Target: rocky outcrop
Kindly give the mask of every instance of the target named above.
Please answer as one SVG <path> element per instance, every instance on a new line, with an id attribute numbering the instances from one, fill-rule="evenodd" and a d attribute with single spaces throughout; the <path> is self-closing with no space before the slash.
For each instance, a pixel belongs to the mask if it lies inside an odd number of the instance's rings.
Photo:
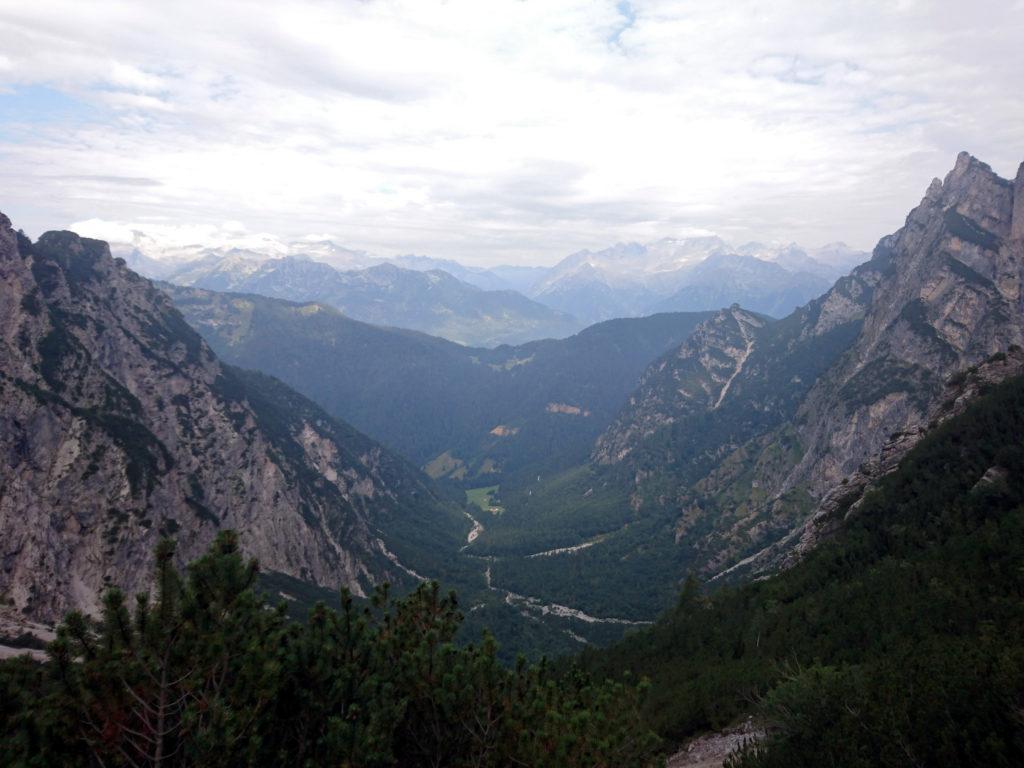
<path id="1" fill-rule="evenodd" d="M 690 740 L 676 753 L 669 757 L 665 768 L 721 768 L 729 757 L 745 746 L 753 744 L 764 740 L 767 734 L 765 728 L 751 718 L 722 730 L 701 735 Z"/>
<path id="2" fill-rule="evenodd" d="M 893 433 L 914 433 L 927 424 L 929 409 L 942 394 L 944 383 L 952 374 L 1024 342 L 1024 317 L 1021 288 L 1024 277 L 1021 244 L 1011 238 L 1014 197 L 1013 185 L 992 172 L 989 167 L 963 152 L 944 182 L 934 180 L 921 204 L 911 212 L 902 230 L 880 242 L 874 257 L 888 275 L 878 286 L 859 337 L 844 358 L 815 385 L 797 416 L 801 437 L 807 448 L 802 461 L 786 481 L 786 487 L 807 484 L 815 495 L 822 495 L 880 452 Z"/>
<path id="3" fill-rule="evenodd" d="M 665 356 L 647 371 L 642 384 L 616 422 L 598 441 L 593 456 L 595 463 L 634 468 L 634 508 L 656 507 L 678 516 L 673 530 L 678 545 L 692 549 L 692 564 L 709 576 L 735 572 L 736 563 L 753 570 L 779 566 L 790 549 L 805 550 L 825 536 L 875 478 L 890 470 L 931 427 L 943 420 L 951 385 L 976 368 L 992 379 L 1013 375 L 1024 339 L 1024 165 L 1014 183 L 1001 178 L 983 163 L 963 152 L 944 180 L 935 179 L 899 231 L 880 240 L 871 260 L 838 281 L 828 293 L 782 320 L 762 324 L 751 336 L 754 342 L 747 356 L 730 310 L 710 321 L 675 353 Z"/>
<path id="4" fill-rule="evenodd" d="M 931 429 L 960 412 L 983 389 L 1024 371 L 1024 163 L 1012 185 L 963 152 L 945 181 L 934 180 L 920 206 L 911 213 L 904 228 L 880 245 L 898 273 L 909 276 L 884 288 L 855 347 L 840 366 L 816 386 L 804 409 L 809 447 L 802 461 L 786 479 L 787 486 L 806 481 L 822 496 L 809 520 L 782 543 L 764 554 L 756 565 L 761 570 L 793 562 L 855 514 L 864 494 L 879 478 L 894 470 L 902 459 Z M 855 387 L 870 366 L 879 367 L 878 360 L 918 369 L 916 379 L 930 382 L 926 387 L 911 387 L 899 376 L 886 380 L 875 371 L 889 392 L 862 403 Z"/>
<path id="5" fill-rule="evenodd" d="M 35 243 L 13 231 L 7 218 L 0 217 L 0 595 L 25 616 L 51 621 L 70 608 L 94 612 L 102 589 L 116 585 L 131 593 L 148 589 L 151 553 L 160 536 L 175 536 L 183 562 L 203 552 L 221 527 L 238 529 L 245 552 L 260 559 L 261 567 L 334 588 L 345 586 L 360 594 L 381 580 L 404 577 L 385 555 L 375 528 L 382 518 L 413 514 L 413 504 L 434 503 L 416 473 L 344 424 L 335 421 L 278 382 L 223 366 L 162 293 L 112 257 L 106 244 L 67 232 L 48 232 Z"/>
<path id="6" fill-rule="evenodd" d="M 1017 173 L 1014 185 L 1014 201 L 1011 226 L 1011 242 L 1024 240 L 1024 164 L 1023 162 Z"/>
<path id="7" fill-rule="evenodd" d="M 719 408 L 755 348 L 757 337 L 766 324 L 766 319 L 733 305 L 701 324 L 677 350 L 664 356 L 649 367 L 625 409 L 597 442 L 591 458 L 598 464 L 613 464 L 623 461 L 644 441 L 690 414 Z"/>
<path id="8" fill-rule="evenodd" d="M 1007 353 L 997 353 L 980 365 L 970 367 L 947 381 L 942 396 L 929 404 L 927 425 L 908 431 L 895 432 L 886 440 L 881 449 L 835 486 L 826 491 L 807 520 L 783 538 L 729 569 L 730 573 L 763 574 L 792 566 L 822 541 L 840 530 L 846 521 L 857 514 L 867 493 L 886 475 L 896 470 L 905 456 L 934 428 L 962 413 L 973 400 L 989 388 L 1007 379 L 1024 374 L 1024 350 L 1012 345 Z M 999 482 L 1006 472 L 999 467 L 991 467 L 979 481 L 979 485 Z"/>

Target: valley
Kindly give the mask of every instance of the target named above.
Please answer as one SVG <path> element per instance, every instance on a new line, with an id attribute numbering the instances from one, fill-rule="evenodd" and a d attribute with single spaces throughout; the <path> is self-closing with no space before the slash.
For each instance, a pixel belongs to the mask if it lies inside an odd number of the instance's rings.
<path id="1" fill-rule="evenodd" d="M 406 330 L 379 327 L 357 321 L 321 304 L 299 304 L 251 295 L 237 295 L 161 284 L 184 316 L 227 362 L 276 376 L 325 408 L 422 466 L 436 479 L 452 478 L 464 486 L 481 485 L 501 476 L 526 475 L 584 459 L 592 443 L 622 405 L 646 365 L 658 355 L 682 342 L 709 313 L 670 313 L 598 324 L 563 340 L 541 340 L 514 347 L 472 348 Z M 576 416 L 551 407 L 553 403 L 585 408 L 590 416 Z"/>
<path id="2" fill-rule="evenodd" d="M 920 500 L 907 494 L 948 450 L 973 451 L 947 479 L 942 515 L 981 514 L 976 490 L 1015 505 L 1020 378 L 1024 373 L 1020 211 L 1024 170 L 1010 183 L 964 153 L 944 181 L 935 181 L 901 230 L 881 240 L 871 259 L 780 320 L 735 304 L 712 312 L 679 312 L 601 322 L 568 337 L 493 348 L 469 347 L 415 331 L 365 323 L 326 304 L 145 281 L 111 256 L 105 243 L 54 231 L 33 242 L 6 225 L 3 231 L 5 452 L 19 470 L 5 481 L 0 512 L 9 554 L 0 587 L 13 610 L 45 627 L 72 608 L 95 614 L 99 592 L 113 586 L 137 592 L 171 536 L 181 565 L 238 529 L 237 548 L 261 559 L 257 590 L 299 624 L 342 594 L 371 611 L 384 599 L 417 600 L 433 583 L 455 590 L 464 608 L 448 631 L 461 648 L 491 637 L 493 664 L 570 657 L 600 677 L 628 668 L 655 681 L 644 722 L 669 743 L 707 729 L 728 729 L 750 709 L 735 702 L 736 685 L 781 696 L 796 684 L 827 698 L 829 685 L 849 686 L 850 658 L 873 670 L 864 686 L 890 685 L 894 675 L 865 643 L 809 646 L 776 609 L 752 608 L 779 592 L 800 604 L 856 578 L 851 607 L 877 586 L 855 569 L 890 550 L 927 569 L 932 548 L 975 536 L 973 523 L 935 535 L 921 556 L 904 552 L 883 506 L 914 515 Z M 815 671 L 783 676 L 760 663 L 734 669 L 714 628 L 737 623 L 742 625 L 735 658 L 774 658 L 786 646 Z M 855 550 L 857 554 L 832 582 L 811 574 Z M 782 755 L 795 737 L 750 728 Z M 672 673 L 663 668 L 688 647 L 698 654 Z M 827 647 L 841 672 L 813 666 Z M 745 746 L 739 756 L 757 766 L 758 748 Z"/>
<path id="3" fill-rule="evenodd" d="M 803 526 L 828 508 L 829 477 L 846 476 L 875 449 L 894 461 L 913 444 L 905 439 L 886 443 L 891 435 L 909 434 L 938 419 L 949 392 L 933 383 L 1023 339 L 1019 316 L 988 337 L 987 317 L 1014 317 L 1006 296 L 973 267 L 969 274 L 948 260 L 950 249 L 976 265 L 989 258 L 988 275 L 1000 271 L 997 241 L 965 241 L 941 210 L 987 205 L 984 216 L 1010 231 L 1011 187 L 973 158 L 961 156 L 944 184 L 932 188 L 903 231 L 883 240 L 872 258 L 819 297 L 780 321 L 736 307 L 710 315 L 669 315 L 600 324 L 569 340 L 493 350 L 465 350 L 405 334 L 400 342 L 431 353 L 435 370 L 450 366 L 475 390 L 460 408 L 488 414 L 475 428 L 446 423 L 447 436 L 425 448 L 391 442 L 441 481 L 468 488 L 472 527 L 459 549 L 465 555 L 489 558 L 488 576 L 509 593 L 594 616 L 650 622 L 670 603 L 688 573 L 716 583 L 771 569 L 811 535 Z M 180 308 L 227 358 L 286 377 L 310 368 L 296 360 L 283 363 L 246 349 L 247 341 L 270 323 L 258 320 L 260 308 L 330 323 L 330 339 L 340 339 L 345 319 L 249 297 L 232 297 L 170 288 Z M 885 420 L 857 432 L 857 453 L 847 460 L 815 446 L 817 421 L 848 410 L 852 419 L 883 406 L 899 421 Z M 943 293 L 921 286 L 930 300 L 894 298 L 888 285 L 907 292 L 909 276 L 898 260 L 932 258 Z M 973 298 L 973 337 L 946 337 L 944 313 L 961 290 Z M 402 423 L 422 423 L 420 413 L 450 413 L 426 391 L 409 401 Z M 304 373 L 291 380 L 316 400 L 318 391 L 337 393 L 339 381 L 326 375 L 321 385 Z M 311 332 L 296 324 L 289 339 L 270 343 L 293 358 Z M 515 390 L 538 389 L 519 414 L 507 409 L 512 391 L 501 388 L 503 380 Z M 401 360 L 377 363 L 404 381 L 411 357 L 403 348 Z M 555 388 L 570 379 L 576 387 L 608 386 L 596 399 L 594 390 Z M 860 382 L 881 376 L 885 388 L 865 390 Z M 900 363 L 894 367 L 887 349 L 902 343 Z M 622 387 L 613 391 L 611 369 L 620 365 Z M 588 374 L 577 367 L 583 359 L 603 367 Z M 370 434 L 390 434 L 391 426 L 365 425 Z M 369 394 L 346 397 L 349 410 Z M 441 425 L 416 433 L 419 440 Z M 631 377 L 639 386 L 629 395 Z M 489 500 L 498 491 L 500 506 Z"/>
<path id="4" fill-rule="evenodd" d="M 1017 768 L 1024 765 L 1024 52 L 1024 0 L 716 4 L 654 0 L 293 0 L 0 3 L 0 768 Z"/>
<path id="5" fill-rule="evenodd" d="M 841 483 L 877 454 L 891 466 L 934 424 L 946 417 L 950 375 L 1024 342 L 1012 287 L 993 281 L 1012 267 L 1013 187 L 972 157 L 962 154 L 944 182 L 933 184 L 902 230 L 882 240 L 872 258 L 781 320 L 738 306 L 707 313 L 672 313 L 602 322 L 568 338 L 487 349 L 463 346 L 416 332 L 363 323 L 322 304 L 161 283 L 177 307 L 224 360 L 282 378 L 335 417 L 346 420 L 422 468 L 460 511 L 462 525 L 427 563 L 445 561 L 446 580 L 474 605 L 473 630 L 500 605 L 504 618 L 492 621 L 500 640 L 515 634 L 506 620 L 541 619 L 527 645 L 510 640 L 507 653 L 550 654 L 617 636 L 586 625 L 652 621 L 670 605 L 688 574 L 712 583 L 729 583 L 778 569 L 834 523 L 825 523 Z M 400 541 L 388 548 L 412 573 L 438 577 Z M 982 237 L 949 211 L 965 210 L 996 234 Z M 544 624 L 550 618 L 579 619 L 584 627 Z M 718 241 L 699 243 L 705 250 L 723 247 Z M 870 478 L 849 485 L 863 492 Z"/>

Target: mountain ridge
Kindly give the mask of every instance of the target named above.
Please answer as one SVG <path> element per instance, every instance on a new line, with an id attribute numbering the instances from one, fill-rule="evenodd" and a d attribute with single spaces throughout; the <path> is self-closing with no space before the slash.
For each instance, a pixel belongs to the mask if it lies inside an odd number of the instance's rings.
<path id="1" fill-rule="evenodd" d="M 198 262 L 190 262 L 163 277 L 167 282 L 190 287 L 255 294 L 301 302 L 315 301 L 333 306 L 355 319 L 375 324 L 409 328 L 468 345 L 487 346 L 519 342 L 541 337 L 561 337 L 571 335 L 581 327 L 574 318 L 538 303 L 512 290 L 486 290 L 467 283 L 442 270 L 411 270 L 386 262 L 357 270 L 341 271 L 322 261 L 291 256 L 256 261 L 229 255 L 208 257 Z"/>
<path id="2" fill-rule="evenodd" d="M 634 317 L 665 311 L 702 311 L 736 303 L 778 318 L 825 291 L 832 281 L 866 259 L 867 254 L 837 242 L 810 250 L 793 243 L 785 245 L 750 242 L 735 247 L 716 235 L 664 238 L 646 243 L 618 243 L 602 250 L 579 250 L 550 267 L 473 267 L 453 260 L 413 255 L 385 258 L 337 246 L 332 241 L 281 243 L 262 252 L 248 248 L 206 248 L 194 246 L 169 251 L 170 262 L 148 256 L 143 239 L 124 252 L 130 263 L 155 278 L 217 290 L 233 289 L 302 301 L 325 299 L 321 285 L 293 285 L 287 294 L 243 284 L 267 262 L 291 259 L 327 264 L 343 274 L 361 272 L 388 265 L 423 274 L 441 271 L 467 285 L 490 291 L 511 290 L 552 310 L 578 318 L 580 327 L 616 317 Z M 561 327 L 550 323 L 502 335 L 492 328 L 488 337 L 462 327 L 447 327 L 423 318 L 411 319 L 395 312 L 380 314 L 394 297 L 379 296 L 375 315 L 368 314 L 366 306 L 350 313 L 359 320 L 414 328 L 472 345 L 519 342 L 563 333 Z M 512 297 L 494 294 L 493 301 L 515 302 Z M 331 303 L 345 309 L 345 302 L 336 297 Z M 450 307 L 457 315 L 459 302 L 449 300 Z M 327 284 L 335 279 L 324 273 Z M 517 304 L 520 315 L 527 310 Z"/>
<path id="3" fill-rule="evenodd" d="M 1024 186 L 1024 165 L 1015 184 L 995 175 L 988 166 L 963 152 L 943 183 L 935 180 L 900 231 L 881 240 L 872 258 L 815 304 L 841 310 L 832 320 L 863 314 L 862 325 L 854 342 L 812 386 L 792 417 L 803 455 L 792 469 L 767 483 L 769 497 L 761 506 L 774 507 L 789 494 L 798 492 L 819 499 L 883 449 L 890 435 L 927 429 L 930 405 L 942 396 L 942 382 L 954 373 L 1024 343 L 1021 282 L 1022 244 L 1013 238 L 1014 189 Z M 850 279 L 862 282 L 854 304 L 849 303 Z M 820 314 L 813 327 L 804 319 L 802 335 L 819 331 Z M 737 380 L 736 388 L 740 397 L 754 381 Z M 770 516 L 780 516 L 781 508 L 775 508 Z"/>
<path id="4" fill-rule="evenodd" d="M 441 474 L 485 481 L 531 466 L 544 467 L 584 458 L 590 444 L 625 399 L 647 363 L 684 338 L 708 313 L 684 313 L 608 321 L 561 340 L 542 340 L 491 349 L 463 347 L 452 342 L 408 330 L 378 327 L 348 318 L 328 306 L 170 286 L 165 288 L 189 321 L 226 360 L 276 375 L 338 415 L 421 465 L 433 462 Z M 407 404 L 401 411 L 388 406 L 395 401 Z M 588 416 L 567 416 L 573 407 Z M 442 455 L 448 467 L 441 473 Z"/>
<path id="5" fill-rule="evenodd" d="M 0 590 L 18 609 L 36 618 L 53 619 L 71 607 L 94 612 L 101 589 L 114 584 L 132 592 L 146 589 L 154 543 L 160 536 L 175 535 L 182 561 L 203 551 L 221 527 L 241 530 L 243 548 L 273 571 L 332 588 L 343 585 L 362 595 L 384 580 L 410 584 L 414 579 L 381 537 L 380 527 L 416 527 L 432 517 L 439 536 L 463 526 L 460 510 L 451 508 L 414 469 L 277 382 L 222 365 L 161 292 L 111 257 L 107 244 L 68 232 L 48 232 L 35 243 L 14 232 L 5 216 L 0 221 L 0 309 L 4 332 L 0 352 L 0 452 L 8 465 L 0 495 L 0 526 L 5 531 Z"/>
<path id="6" fill-rule="evenodd" d="M 579 542 L 600 532 L 602 538 L 562 562 L 521 561 L 497 572 L 508 584 L 590 609 L 621 612 L 643 604 L 649 615 L 662 606 L 647 590 L 622 594 L 622 585 L 636 583 L 655 570 L 712 578 L 742 562 L 764 574 L 787 562 L 786 547 L 811 546 L 821 538 L 804 531 L 810 520 L 822 521 L 822 504 L 866 463 L 897 461 L 915 440 L 894 439 L 903 434 L 927 434 L 950 380 L 1001 355 L 1012 358 L 1024 339 L 1024 248 L 1018 216 L 1024 168 L 1011 183 L 974 158 L 962 153 L 944 181 L 935 181 L 899 231 L 881 240 L 872 258 L 835 283 L 831 290 L 781 320 L 766 320 L 760 329 L 746 322 L 752 346 L 741 335 L 733 309 L 719 312 L 682 345 L 654 362 L 618 417 L 596 442 L 589 465 L 577 471 L 578 484 L 566 478 L 501 491 L 507 510 L 502 524 L 511 528 L 520 508 L 529 528 L 503 531 L 501 542 L 485 533 L 480 546 L 514 555 L 513 542 L 526 537 L 536 546 L 547 515 L 564 530 L 579 529 Z M 597 532 L 587 519 L 599 488 L 608 514 Z M 576 588 L 559 575 L 565 567 L 575 573 Z M 566 505 L 556 515 L 542 510 L 557 500 Z M 749 558 L 763 552 L 765 561 L 751 564 Z M 556 546 L 573 546 L 565 536 Z"/>

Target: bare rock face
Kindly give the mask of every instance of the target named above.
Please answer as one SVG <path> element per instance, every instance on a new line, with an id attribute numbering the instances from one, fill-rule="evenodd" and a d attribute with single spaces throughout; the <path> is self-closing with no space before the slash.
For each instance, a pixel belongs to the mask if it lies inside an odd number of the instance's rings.
<path id="1" fill-rule="evenodd" d="M 877 247 L 874 259 L 883 263 L 891 276 L 879 283 L 859 337 L 844 358 L 815 385 L 796 418 L 807 426 L 799 431 L 808 449 L 786 485 L 807 484 L 819 496 L 878 453 L 893 433 L 914 432 L 927 423 L 928 409 L 942 393 L 945 380 L 952 374 L 1024 341 L 1021 244 L 1011 239 L 1015 188 L 985 165 L 963 152 L 943 183 L 933 183 L 921 204 L 911 212 L 904 227 Z"/>
<path id="2" fill-rule="evenodd" d="M 765 318 L 746 311 L 735 305 L 701 324 L 679 349 L 655 362 L 645 373 L 638 388 L 617 420 L 598 440 L 593 453 L 593 460 L 599 464 L 614 464 L 622 461 L 642 442 L 679 419 L 694 412 L 718 409 L 727 394 L 733 382 L 742 372 L 745 364 L 755 346 L 758 333 L 766 324 Z"/>
<path id="3" fill-rule="evenodd" d="M 1022 163 L 1018 171 L 1014 185 L 1014 202 L 1011 227 L 1011 241 L 1019 241 L 1024 240 L 1024 163 Z"/>
<path id="4" fill-rule="evenodd" d="M 969 404 L 986 389 L 1009 378 L 1024 375 L 1024 350 L 1013 345 L 1007 353 L 998 353 L 981 364 L 969 368 L 947 380 L 942 396 L 929 403 L 927 425 L 908 431 L 899 431 L 892 434 L 878 451 L 838 484 L 825 492 L 804 524 L 796 528 L 783 539 L 760 553 L 747 564 L 753 573 L 762 573 L 793 565 L 822 541 L 839 530 L 846 521 L 857 514 L 865 495 L 881 478 L 897 469 L 904 457 L 935 427 L 964 412 Z M 1006 475 L 1001 467 L 991 467 L 980 480 L 979 484 L 1000 482 Z"/>
<path id="5" fill-rule="evenodd" d="M 107 244 L 65 232 L 48 232 L 35 243 L 12 231 L 8 218 L 0 218 L 0 594 L 24 615 L 52 621 L 71 608 L 95 612 L 102 589 L 115 585 L 134 593 L 149 588 L 151 555 L 159 536 L 174 535 L 183 562 L 202 553 L 220 528 L 238 529 L 244 551 L 258 558 L 262 567 L 334 588 L 344 585 L 359 593 L 381 580 L 400 575 L 371 526 L 377 517 L 402 514 L 416 494 L 429 498 L 418 477 L 364 436 L 337 422 L 276 381 L 224 367 L 161 292 L 111 257 Z"/>
<path id="6" fill-rule="evenodd" d="M 813 546 L 872 480 L 893 467 L 930 427 L 942 419 L 952 380 L 980 366 L 989 378 L 1013 375 L 1024 337 L 1024 166 L 1011 183 L 965 152 L 943 181 L 935 179 L 901 230 L 880 240 L 871 260 L 837 282 L 829 292 L 781 321 L 741 325 L 732 308 L 707 323 L 681 348 L 653 365 L 623 413 L 595 446 L 594 462 L 633 469 L 635 509 L 659 508 L 678 517 L 673 531 L 679 546 L 692 548 L 695 566 L 709 576 L 731 572 L 739 564 L 754 571 L 782 564 L 789 549 Z"/>

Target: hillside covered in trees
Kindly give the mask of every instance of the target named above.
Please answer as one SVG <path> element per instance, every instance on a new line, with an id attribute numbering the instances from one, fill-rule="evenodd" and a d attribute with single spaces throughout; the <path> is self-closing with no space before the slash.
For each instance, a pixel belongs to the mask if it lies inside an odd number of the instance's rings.
<path id="1" fill-rule="evenodd" d="M 431 583 L 400 600 L 381 590 L 367 603 L 343 593 L 339 609 L 318 605 L 304 622 L 289 621 L 284 606 L 271 607 L 257 589 L 258 568 L 240 556 L 234 535 L 226 531 L 183 578 L 173 568 L 173 545 L 165 541 L 157 554 L 156 596 L 130 602 L 117 590 L 108 591 L 98 623 L 73 612 L 65 619 L 43 665 L 25 658 L 0 663 L 0 765 L 66 765 L 639 766 L 656 764 L 658 748 L 754 714 L 767 736 L 729 759 L 730 768 L 813 766 L 1013 766 L 1024 760 L 1024 515 L 1024 379 L 1016 378 L 990 387 L 965 412 L 937 428 L 853 509 L 842 531 L 792 568 L 772 578 L 711 592 L 690 579 L 674 608 L 653 627 L 632 633 L 621 644 L 554 664 L 502 666 L 493 639 L 461 647 L 452 641 L 461 621 L 457 599 Z"/>
<path id="2" fill-rule="evenodd" d="M 425 584 L 404 599 L 392 599 L 385 588 L 359 605 L 345 592 L 337 609 L 318 604 L 304 623 L 288 620 L 283 604 L 273 609 L 256 590 L 258 567 L 240 556 L 235 535 L 224 531 L 206 556 L 193 563 L 184 579 L 173 567 L 173 544 L 164 540 L 157 553 L 156 596 L 129 601 L 117 590 L 108 591 L 98 623 L 72 612 L 60 627 L 44 665 L 25 657 L 0 664 L 0 766 L 433 766 L 641 766 L 650 764 L 658 740 L 638 721 L 638 689 L 615 683 L 594 683 L 580 673 L 556 679 L 545 665 L 506 668 L 497 661 L 495 643 L 489 636 L 465 648 L 451 643 L 461 620 L 455 595 L 443 595 L 436 584 Z"/>
<path id="3" fill-rule="evenodd" d="M 936 429 L 851 513 L 842 532 L 782 575 L 706 595 L 695 581 L 688 582 L 675 607 L 652 628 L 634 634 L 610 650 L 584 652 L 581 665 L 598 679 L 631 671 L 653 681 L 644 709 L 645 723 L 675 742 L 699 732 L 723 727 L 755 710 L 768 728 L 767 740 L 731 760 L 733 768 L 823 766 L 1008 766 L 1024 764 L 1024 501 L 1024 380 L 1015 378 L 993 387 L 964 413 Z"/>

